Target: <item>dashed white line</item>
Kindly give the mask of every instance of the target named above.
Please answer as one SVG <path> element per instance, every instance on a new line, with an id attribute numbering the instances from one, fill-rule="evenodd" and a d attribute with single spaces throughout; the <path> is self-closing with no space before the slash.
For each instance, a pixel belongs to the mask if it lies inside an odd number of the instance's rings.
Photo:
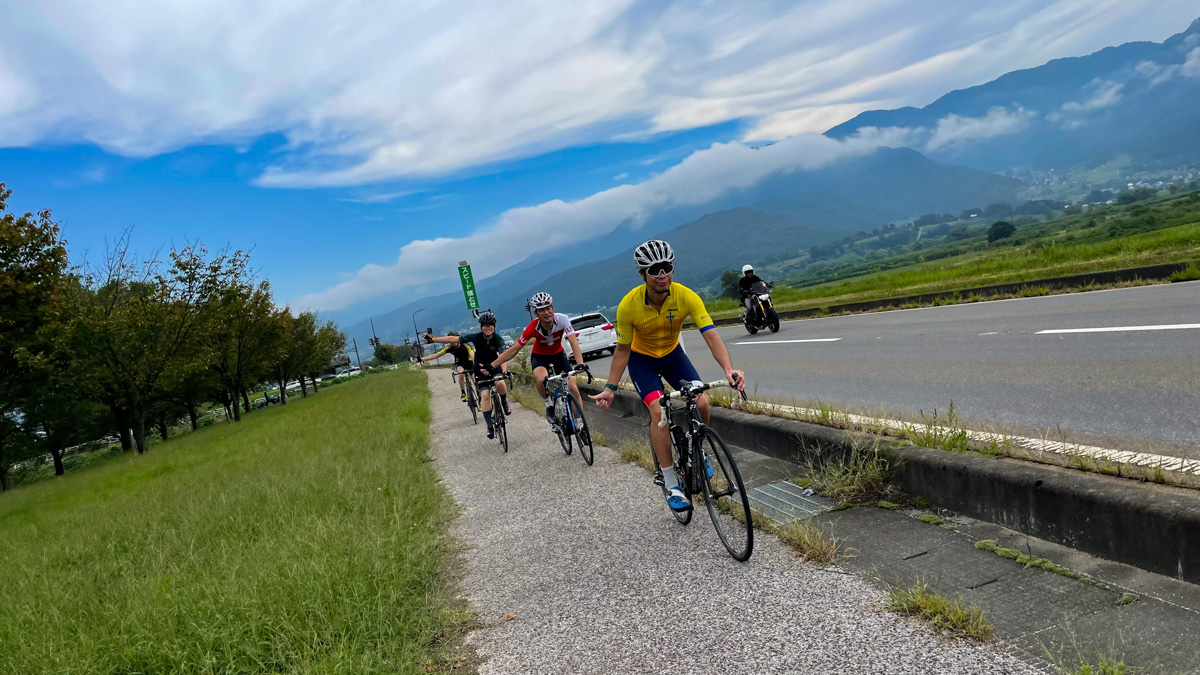
<path id="1" fill-rule="evenodd" d="M 979 334 L 981 336 L 987 336 L 1000 334 L 997 332 L 987 332 Z"/>
<path id="2" fill-rule="evenodd" d="M 1175 324 L 1169 325 L 1128 326 L 1110 327 L 1081 328 L 1075 329 L 1056 329 L 1039 331 L 1035 334 L 1058 334 L 1081 333 L 1116 332 L 1135 331 L 1149 331 L 1191 329 L 1200 328 L 1200 324 Z"/>
<path id="3" fill-rule="evenodd" d="M 738 342 L 733 344 L 741 345 L 760 344 L 773 344 L 796 343 L 809 343 L 832 342 L 841 340 L 843 338 L 820 338 L 818 339 L 777 340 L 749 341 Z"/>

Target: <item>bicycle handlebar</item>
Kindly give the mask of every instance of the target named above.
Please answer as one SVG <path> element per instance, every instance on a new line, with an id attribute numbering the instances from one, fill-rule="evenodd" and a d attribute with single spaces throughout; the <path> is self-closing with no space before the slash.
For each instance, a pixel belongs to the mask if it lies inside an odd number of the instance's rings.
<path id="1" fill-rule="evenodd" d="M 727 387 L 734 387 L 729 381 L 723 379 L 697 385 L 694 385 L 689 382 L 681 381 L 677 391 L 664 393 L 663 399 L 670 400 L 683 398 L 689 400 L 696 398 L 709 389 Z M 658 425 L 661 428 L 666 427 L 668 422 L 667 416 L 665 413 L 661 415 Z M 744 391 L 740 391 L 743 401 L 748 400 Z"/>
<path id="2" fill-rule="evenodd" d="M 581 372 L 586 374 L 588 383 L 591 384 L 594 379 L 587 365 L 577 365 L 568 372 L 552 376 L 547 377 L 545 381 L 561 381 L 573 376 Z"/>

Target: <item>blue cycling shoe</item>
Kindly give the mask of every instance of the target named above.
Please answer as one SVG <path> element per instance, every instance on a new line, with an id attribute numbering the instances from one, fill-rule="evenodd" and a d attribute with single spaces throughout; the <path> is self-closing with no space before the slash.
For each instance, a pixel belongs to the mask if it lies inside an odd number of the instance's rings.
<path id="1" fill-rule="evenodd" d="M 675 487 L 668 490 L 667 505 L 674 511 L 686 511 L 691 509 L 691 504 L 684 492 L 679 487 Z"/>

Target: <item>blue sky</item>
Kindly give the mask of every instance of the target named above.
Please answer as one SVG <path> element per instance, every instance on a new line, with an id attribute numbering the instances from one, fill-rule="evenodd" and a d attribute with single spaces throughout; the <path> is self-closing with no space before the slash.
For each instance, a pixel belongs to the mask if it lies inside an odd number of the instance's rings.
<path id="1" fill-rule="evenodd" d="M 955 0 L 891 0 L 727 3 L 615 2 L 538 3 L 436 2 L 197 1 L 108 3 L 50 0 L 0 4 L 0 180 L 15 190 L 12 209 L 53 208 L 75 257 L 100 258 L 106 242 L 132 226 L 135 248 L 146 251 L 188 238 L 253 250 L 253 261 L 271 280 L 279 300 L 347 321 L 391 308 L 429 281 L 452 280 L 459 257 L 471 258 L 479 278 L 552 246 L 584 240 L 677 203 L 700 203 L 761 174 L 746 168 L 747 146 L 784 139 L 771 166 L 784 168 L 857 151 L 808 137 L 867 109 L 926 104 L 949 90 L 983 82 L 1012 70 L 1133 40 L 1160 40 L 1185 29 L 1198 13 L 1194 0 L 965 3 Z"/>

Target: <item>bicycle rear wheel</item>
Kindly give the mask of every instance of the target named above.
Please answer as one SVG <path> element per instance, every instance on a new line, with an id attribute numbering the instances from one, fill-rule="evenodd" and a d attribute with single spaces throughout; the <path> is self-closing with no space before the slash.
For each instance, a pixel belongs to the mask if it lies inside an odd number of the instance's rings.
<path id="1" fill-rule="evenodd" d="M 572 444 L 571 437 L 561 426 L 557 424 L 553 427 L 564 452 L 568 456 L 572 454 Z"/>
<path id="2" fill-rule="evenodd" d="M 694 509 L 688 509 L 684 511 L 677 511 L 671 510 L 672 514 L 681 525 L 688 525 L 691 521 Z M 656 483 L 661 486 L 661 470 L 658 466 L 658 460 L 653 451 L 653 436 L 651 433 L 651 460 L 655 467 Z M 677 476 L 681 487 L 686 486 L 686 477 L 682 476 Z M 673 456 L 678 456 L 679 448 L 672 448 Z M 664 488 L 664 499 L 666 493 Z"/>
<path id="3" fill-rule="evenodd" d="M 735 560 L 744 561 L 750 557 L 753 547 L 753 521 L 747 492 L 733 457 L 722 439 L 710 427 L 703 427 L 700 434 L 698 471 L 702 479 L 705 503 L 714 527 L 727 551 Z M 706 468 L 710 464 L 714 474 L 709 478 Z"/>
<path id="4" fill-rule="evenodd" d="M 495 430 L 501 445 L 505 454 L 509 449 L 509 441 L 507 433 L 506 416 L 503 411 L 502 407 L 498 405 L 493 405 Z"/>
<path id="5" fill-rule="evenodd" d="M 575 426 L 575 437 L 579 445 L 580 453 L 588 466 L 592 465 L 594 461 L 594 451 L 589 429 L 583 412 L 573 395 L 568 394 L 566 398 L 568 403 L 568 423 Z"/>

